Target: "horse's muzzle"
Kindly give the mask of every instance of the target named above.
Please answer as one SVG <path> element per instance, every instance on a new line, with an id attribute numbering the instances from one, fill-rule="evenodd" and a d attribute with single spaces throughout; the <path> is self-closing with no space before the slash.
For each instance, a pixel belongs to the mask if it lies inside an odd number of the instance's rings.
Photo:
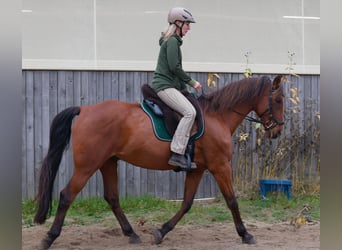
<path id="1" fill-rule="evenodd" d="M 281 134 L 281 130 L 276 131 L 276 133 L 273 129 L 269 131 L 270 135 L 269 137 L 273 139 L 278 138 Z"/>

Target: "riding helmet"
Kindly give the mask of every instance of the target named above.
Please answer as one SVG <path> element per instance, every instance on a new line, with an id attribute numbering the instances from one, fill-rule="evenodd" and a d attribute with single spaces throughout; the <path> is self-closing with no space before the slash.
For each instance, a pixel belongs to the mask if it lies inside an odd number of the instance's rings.
<path id="1" fill-rule="evenodd" d="M 182 7 L 175 7 L 170 10 L 168 16 L 168 20 L 169 24 L 172 24 L 178 21 L 186 22 L 195 23 L 195 21 L 190 11 Z"/>

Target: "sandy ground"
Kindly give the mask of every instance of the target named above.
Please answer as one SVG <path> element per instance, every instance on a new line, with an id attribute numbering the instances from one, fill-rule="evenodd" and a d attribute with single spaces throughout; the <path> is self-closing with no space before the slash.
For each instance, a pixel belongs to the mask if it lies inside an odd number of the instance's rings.
<path id="1" fill-rule="evenodd" d="M 247 229 L 255 238 L 257 242 L 255 245 L 250 245 L 242 244 L 240 237 L 236 233 L 233 223 L 215 223 L 208 225 L 177 225 L 173 231 L 166 235 L 163 241 L 160 245 L 152 245 L 152 232 L 156 229 L 156 225 L 151 225 L 145 224 L 142 226 L 134 225 L 134 229 L 141 239 L 143 243 L 136 245 L 132 245 L 128 243 L 128 238 L 123 235 L 119 227 L 110 228 L 103 225 L 77 226 L 64 226 L 61 234 L 50 248 L 52 250 L 74 250 L 78 249 L 87 250 L 103 249 L 107 250 L 111 249 L 134 250 L 138 249 L 165 250 L 188 250 L 238 249 L 242 250 L 246 249 L 261 250 L 287 249 L 291 250 L 298 249 L 320 249 L 320 223 L 316 222 L 309 225 L 302 225 L 297 228 L 289 223 L 269 224 L 254 222 L 253 223 L 245 222 Z M 22 229 L 22 250 L 29 250 L 38 249 L 41 240 L 46 234 L 48 230 L 47 226 L 42 225 Z"/>

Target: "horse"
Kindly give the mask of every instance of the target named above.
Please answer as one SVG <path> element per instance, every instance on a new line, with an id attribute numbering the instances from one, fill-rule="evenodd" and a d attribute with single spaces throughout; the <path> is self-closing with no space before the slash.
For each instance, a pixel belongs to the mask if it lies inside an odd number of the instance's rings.
<path id="1" fill-rule="evenodd" d="M 142 243 L 140 238 L 133 229 L 120 206 L 118 190 L 118 159 L 142 168 L 158 170 L 174 170 L 178 167 L 167 164 L 170 156 L 170 142 L 158 140 L 154 134 L 150 120 L 139 104 L 114 100 L 108 100 L 91 105 L 69 107 L 56 115 L 51 124 L 48 151 L 42 162 L 39 177 L 39 185 L 36 199 L 38 208 L 33 221 L 38 224 L 43 224 L 51 213 L 53 185 L 63 154 L 71 139 L 74 162 L 74 173 L 65 188 L 61 190 L 55 218 L 46 236 L 41 243 L 41 249 L 48 249 L 60 234 L 67 211 L 77 195 L 82 189 L 93 174 L 99 169 L 102 175 L 104 190 L 104 197 L 119 223 L 124 235 L 129 237 L 129 244 Z M 195 141 L 194 160 L 197 168 L 186 173 L 184 195 L 179 211 L 174 216 L 153 232 L 153 244 L 160 244 L 167 233 L 174 229 L 176 225 L 192 206 L 196 191 L 205 170 L 209 171 L 215 179 L 232 215 L 236 230 L 243 243 L 250 244 L 256 244 L 254 237 L 248 232 L 242 221 L 238 207 L 238 203 L 233 190 L 231 161 L 233 152 L 232 135 L 242 121 L 246 119 L 262 123 L 267 138 L 277 138 L 283 129 L 284 101 L 283 84 L 284 80 L 280 74 L 272 80 L 267 76 L 248 78 L 233 82 L 208 94 L 203 94 L 197 99 L 203 112 L 205 127 L 203 135 Z M 259 119 L 248 116 L 253 110 Z"/>

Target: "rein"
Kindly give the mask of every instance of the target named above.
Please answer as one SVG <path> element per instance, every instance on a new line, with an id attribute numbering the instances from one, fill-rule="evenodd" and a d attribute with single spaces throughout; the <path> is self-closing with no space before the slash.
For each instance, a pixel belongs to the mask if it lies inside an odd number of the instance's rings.
<path id="1" fill-rule="evenodd" d="M 259 123 L 263 125 L 265 130 L 270 130 L 277 126 L 278 125 L 282 125 L 285 123 L 279 121 L 275 118 L 274 118 L 272 110 L 272 91 L 273 93 L 272 86 L 272 81 L 270 81 L 270 89 L 269 104 L 269 108 L 268 108 L 258 117 L 261 119 L 257 119 L 253 117 L 243 114 L 233 109 L 232 111 L 246 118 L 243 118 L 251 122 Z M 262 117 L 268 113 L 270 113 L 270 117 L 268 120 L 264 121 L 261 120 Z"/>

